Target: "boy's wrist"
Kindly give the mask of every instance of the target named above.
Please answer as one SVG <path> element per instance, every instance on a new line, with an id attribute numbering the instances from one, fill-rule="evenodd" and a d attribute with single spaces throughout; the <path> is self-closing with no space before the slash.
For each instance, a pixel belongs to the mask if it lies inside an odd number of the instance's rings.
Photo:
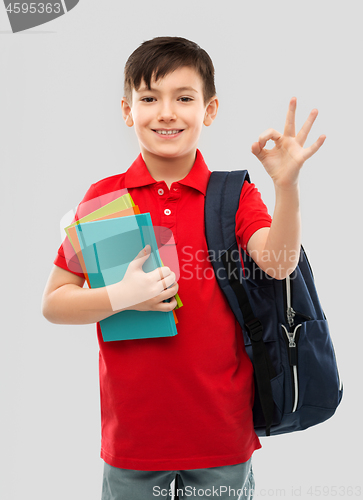
<path id="1" fill-rule="evenodd" d="M 300 194 L 299 183 L 298 182 L 288 185 L 281 185 L 277 183 L 274 183 L 275 194 L 276 196 L 276 201 L 283 201 L 290 204 L 291 202 L 295 207 L 299 207 L 299 202 Z"/>
<path id="2" fill-rule="evenodd" d="M 299 177 L 294 178 L 296 179 L 282 180 L 272 178 L 275 190 L 276 191 L 282 192 L 293 193 L 299 190 Z"/>
<path id="3" fill-rule="evenodd" d="M 111 285 L 108 285 L 104 288 L 107 294 L 109 302 L 109 307 L 113 314 L 130 308 L 130 298 L 128 295 L 124 282 L 122 280 Z"/>

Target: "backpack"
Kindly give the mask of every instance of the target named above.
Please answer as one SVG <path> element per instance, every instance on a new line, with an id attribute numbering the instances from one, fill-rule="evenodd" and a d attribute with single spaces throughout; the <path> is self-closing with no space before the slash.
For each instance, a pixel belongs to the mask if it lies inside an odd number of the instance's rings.
<path id="1" fill-rule="evenodd" d="M 247 170 L 228 172 L 212 172 L 208 184 L 205 202 L 205 229 L 210 258 L 218 283 L 225 295 L 242 329 L 246 351 L 254 366 L 255 394 L 253 410 L 254 427 L 257 435 L 274 435 L 301 430 L 325 421 L 333 415 L 342 398 L 343 388 L 339 375 L 333 346 L 326 318 L 319 301 L 310 264 L 302 245 L 298 265 L 293 273 L 285 279 L 277 280 L 264 273 L 237 243 L 235 236 L 235 218 L 243 183 L 250 180 Z"/>

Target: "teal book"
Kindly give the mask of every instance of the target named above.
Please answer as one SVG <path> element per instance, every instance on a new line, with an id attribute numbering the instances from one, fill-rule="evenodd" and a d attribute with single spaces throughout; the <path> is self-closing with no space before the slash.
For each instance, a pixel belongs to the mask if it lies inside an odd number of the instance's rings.
<path id="1" fill-rule="evenodd" d="M 122 217 L 81 223 L 75 226 L 84 261 L 86 266 L 91 288 L 98 288 L 113 284 L 122 280 L 129 264 L 148 243 L 152 249 L 150 255 L 142 267 L 145 272 L 150 272 L 162 266 L 151 218 L 149 212 Z M 174 336 L 177 332 L 173 312 L 125 310 L 100 321 L 102 336 L 104 341 L 109 341 Z"/>

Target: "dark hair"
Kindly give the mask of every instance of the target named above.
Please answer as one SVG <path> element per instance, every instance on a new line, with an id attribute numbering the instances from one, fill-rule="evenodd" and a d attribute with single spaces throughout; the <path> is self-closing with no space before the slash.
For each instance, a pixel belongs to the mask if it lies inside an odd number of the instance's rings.
<path id="1" fill-rule="evenodd" d="M 156 81 L 180 67 L 188 66 L 194 68 L 200 76 L 203 82 L 203 96 L 205 106 L 216 93 L 214 78 L 214 67 L 211 59 L 207 52 L 195 43 L 184 38 L 178 37 L 169 37 L 157 37 L 144 42 L 131 54 L 126 63 L 124 73 L 124 94 L 126 99 L 130 106 L 132 105 L 132 89 L 138 90 L 143 79 L 150 91 L 150 82 L 153 77 Z"/>

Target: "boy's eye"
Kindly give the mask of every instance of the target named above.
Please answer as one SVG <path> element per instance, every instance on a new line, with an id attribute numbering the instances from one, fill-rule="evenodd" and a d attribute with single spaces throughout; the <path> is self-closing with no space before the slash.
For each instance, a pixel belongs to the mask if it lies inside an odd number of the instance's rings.
<path id="1" fill-rule="evenodd" d="M 141 101 L 149 103 L 156 99 L 152 97 L 145 97 L 141 99 Z M 182 101 L 183 102 L 187 102 L 192 101 L 192 98 L 186 97 L 182 97 L 178 99 Z"/>

